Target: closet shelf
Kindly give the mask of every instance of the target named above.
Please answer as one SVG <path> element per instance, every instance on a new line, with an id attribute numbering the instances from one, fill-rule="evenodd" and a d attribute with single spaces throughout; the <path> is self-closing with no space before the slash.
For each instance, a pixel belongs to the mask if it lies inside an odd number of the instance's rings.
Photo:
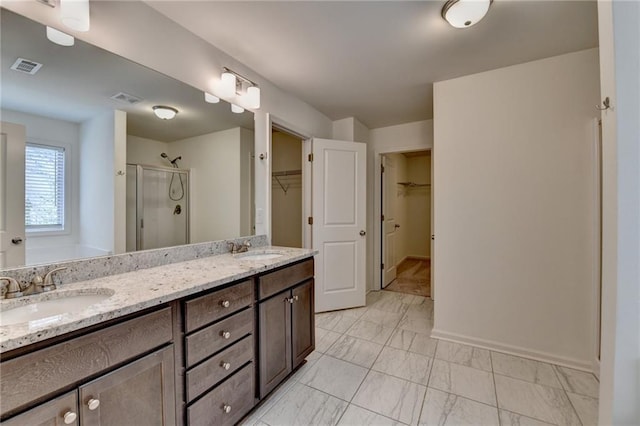
<path id="1" fill-rule="evenodd" d="M 429 183 L 424 183 L 406 182 L 397 182 L 397 184 L 402 185 L 406 187 L 412 188 L 417 187 L 429 187 L 432 185 Z"/>
<path id="2" fill-rule="evenodd" d="M 291 184 L 284 185 L 280 178 L 285 178 L 295 176 L 301 176 L 303 170 L 289 170 L 285 171 L 272 172 L 272 176 L 284 192 L 286 196 L 286 194 L 291 185 Z"/>

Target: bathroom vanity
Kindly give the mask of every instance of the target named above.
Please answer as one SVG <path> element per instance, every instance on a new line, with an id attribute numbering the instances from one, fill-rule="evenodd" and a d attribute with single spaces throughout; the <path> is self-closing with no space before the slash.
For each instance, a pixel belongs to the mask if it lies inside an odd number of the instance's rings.
<path id="1" fill-rule="evenodd" d="M 115 424 L 156 425 L 234 425 L 303 362 L 314 349 L 313 252 L 309 250 L 278 248 L 281 255 L 273 259 L 243 257 L 224 254 L 60 286 L 66 292 L 85 291 L 89 288 L 113 291 L 110 298 L 49 326 L 41 324 L 0 327 L 1 356 L 0 403 L 3 425 L 60 424 L 83 425 Z"/>

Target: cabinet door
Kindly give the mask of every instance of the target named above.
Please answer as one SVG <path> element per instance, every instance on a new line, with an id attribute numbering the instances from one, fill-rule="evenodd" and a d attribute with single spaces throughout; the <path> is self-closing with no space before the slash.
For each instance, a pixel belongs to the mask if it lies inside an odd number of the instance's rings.
<path id="1" fill-rule="evenodd" d="M 77 405 L 77 394 L 74 390 L 51 401 L 47 402 L 25 412 L 6 421 L 2 422 L 2 426 L 60 426 L 69 425 L 78 426 Z"/>
<path id="2" fill-rule="evenodd" d="M 292 289 L 292 296 L 294 301 L 292 305 L 292 356 L 294 369 L 304 361 L 305 357 L 309 355 L 315 348 L 314 301 L 314 281 L 310 280 Z"/>
<path id="3" fill-rule="evenodd" d="M 259 358 L 260 398 L 264 397 L 292 371 L 291 354 L 291 305 L 289 301 L 290 291 L 286 291 L 276 295 L 270 299 L 259 303 Z"/>
<path id="4" fill-rule="evenodd" d="M 174 425 L 176 420 L 175 411 L 176 406 L 174 382 L 174 367 L 173 344 L 118 369 L 80 387 L 80 404 L 81 424 L 88 425 L 113 426 L 130 425 L 143 426 Z"/>

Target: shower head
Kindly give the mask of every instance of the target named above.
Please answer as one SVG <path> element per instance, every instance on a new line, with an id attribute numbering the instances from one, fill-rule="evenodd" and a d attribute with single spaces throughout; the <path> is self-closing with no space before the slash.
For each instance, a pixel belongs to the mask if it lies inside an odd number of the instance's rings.
<path id="1" fill-rule="evenodd" d="M 162 158 L 168 159 L 168 155 L 165 153 L 163 152 L 160 154 Z"/>

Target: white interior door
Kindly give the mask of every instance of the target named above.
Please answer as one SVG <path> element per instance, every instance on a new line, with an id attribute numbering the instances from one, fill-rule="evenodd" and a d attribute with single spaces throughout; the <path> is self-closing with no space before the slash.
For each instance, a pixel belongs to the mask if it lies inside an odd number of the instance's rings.
<path id="1" fill-rule="evenodd" d="M 435 242 L 434 213 L 435 211 L 434 206 L 435 202 L 434 179 L 435 157 L 434 151 L 432 148 L 431 155 L 431 175 L 430 180 L 431 184 L 430 213 L 430 228 L 431 232 L 430 239 L 430 281 L 431 285 L 430 296 L 432 300 L 435 300 L 435 282 L 434 278 L 435 258 Z"/>
<path id="2" fill-rule="evenodd" d="M 25 213 L 25 154 L 26 132 L 25 126 L 1 121 L 0 126 L 0 253 L 0 269 L 25 265 L 25 227 L 24 223 Z"/>
<path id="3" fill-rule="evenodd" d="M 319 139 L 313 139 L 312 146 L 313 153 L 312 172 L 312 247 L 320 252 L 315 259 L 315 304 L 317 312 L 365 306 L 366 284 L 365 270 L 366 266 L 366 145 L 362 143 Z"/>
<path id="4" fill-rule="evenodd" d="M 389 285 L 396 277 L 397 272 L 396 239 L 396 231 L 399 225 L 396 218 L 396 199 L 397 185 L 396 168 L 392 158 L 386 156 L 382 156 L 383 171 L 382 174 L 382 184 L 383 192 L 382 196 L 383 238 L 382 244 L 383 274 L 383 288 Z"/>

